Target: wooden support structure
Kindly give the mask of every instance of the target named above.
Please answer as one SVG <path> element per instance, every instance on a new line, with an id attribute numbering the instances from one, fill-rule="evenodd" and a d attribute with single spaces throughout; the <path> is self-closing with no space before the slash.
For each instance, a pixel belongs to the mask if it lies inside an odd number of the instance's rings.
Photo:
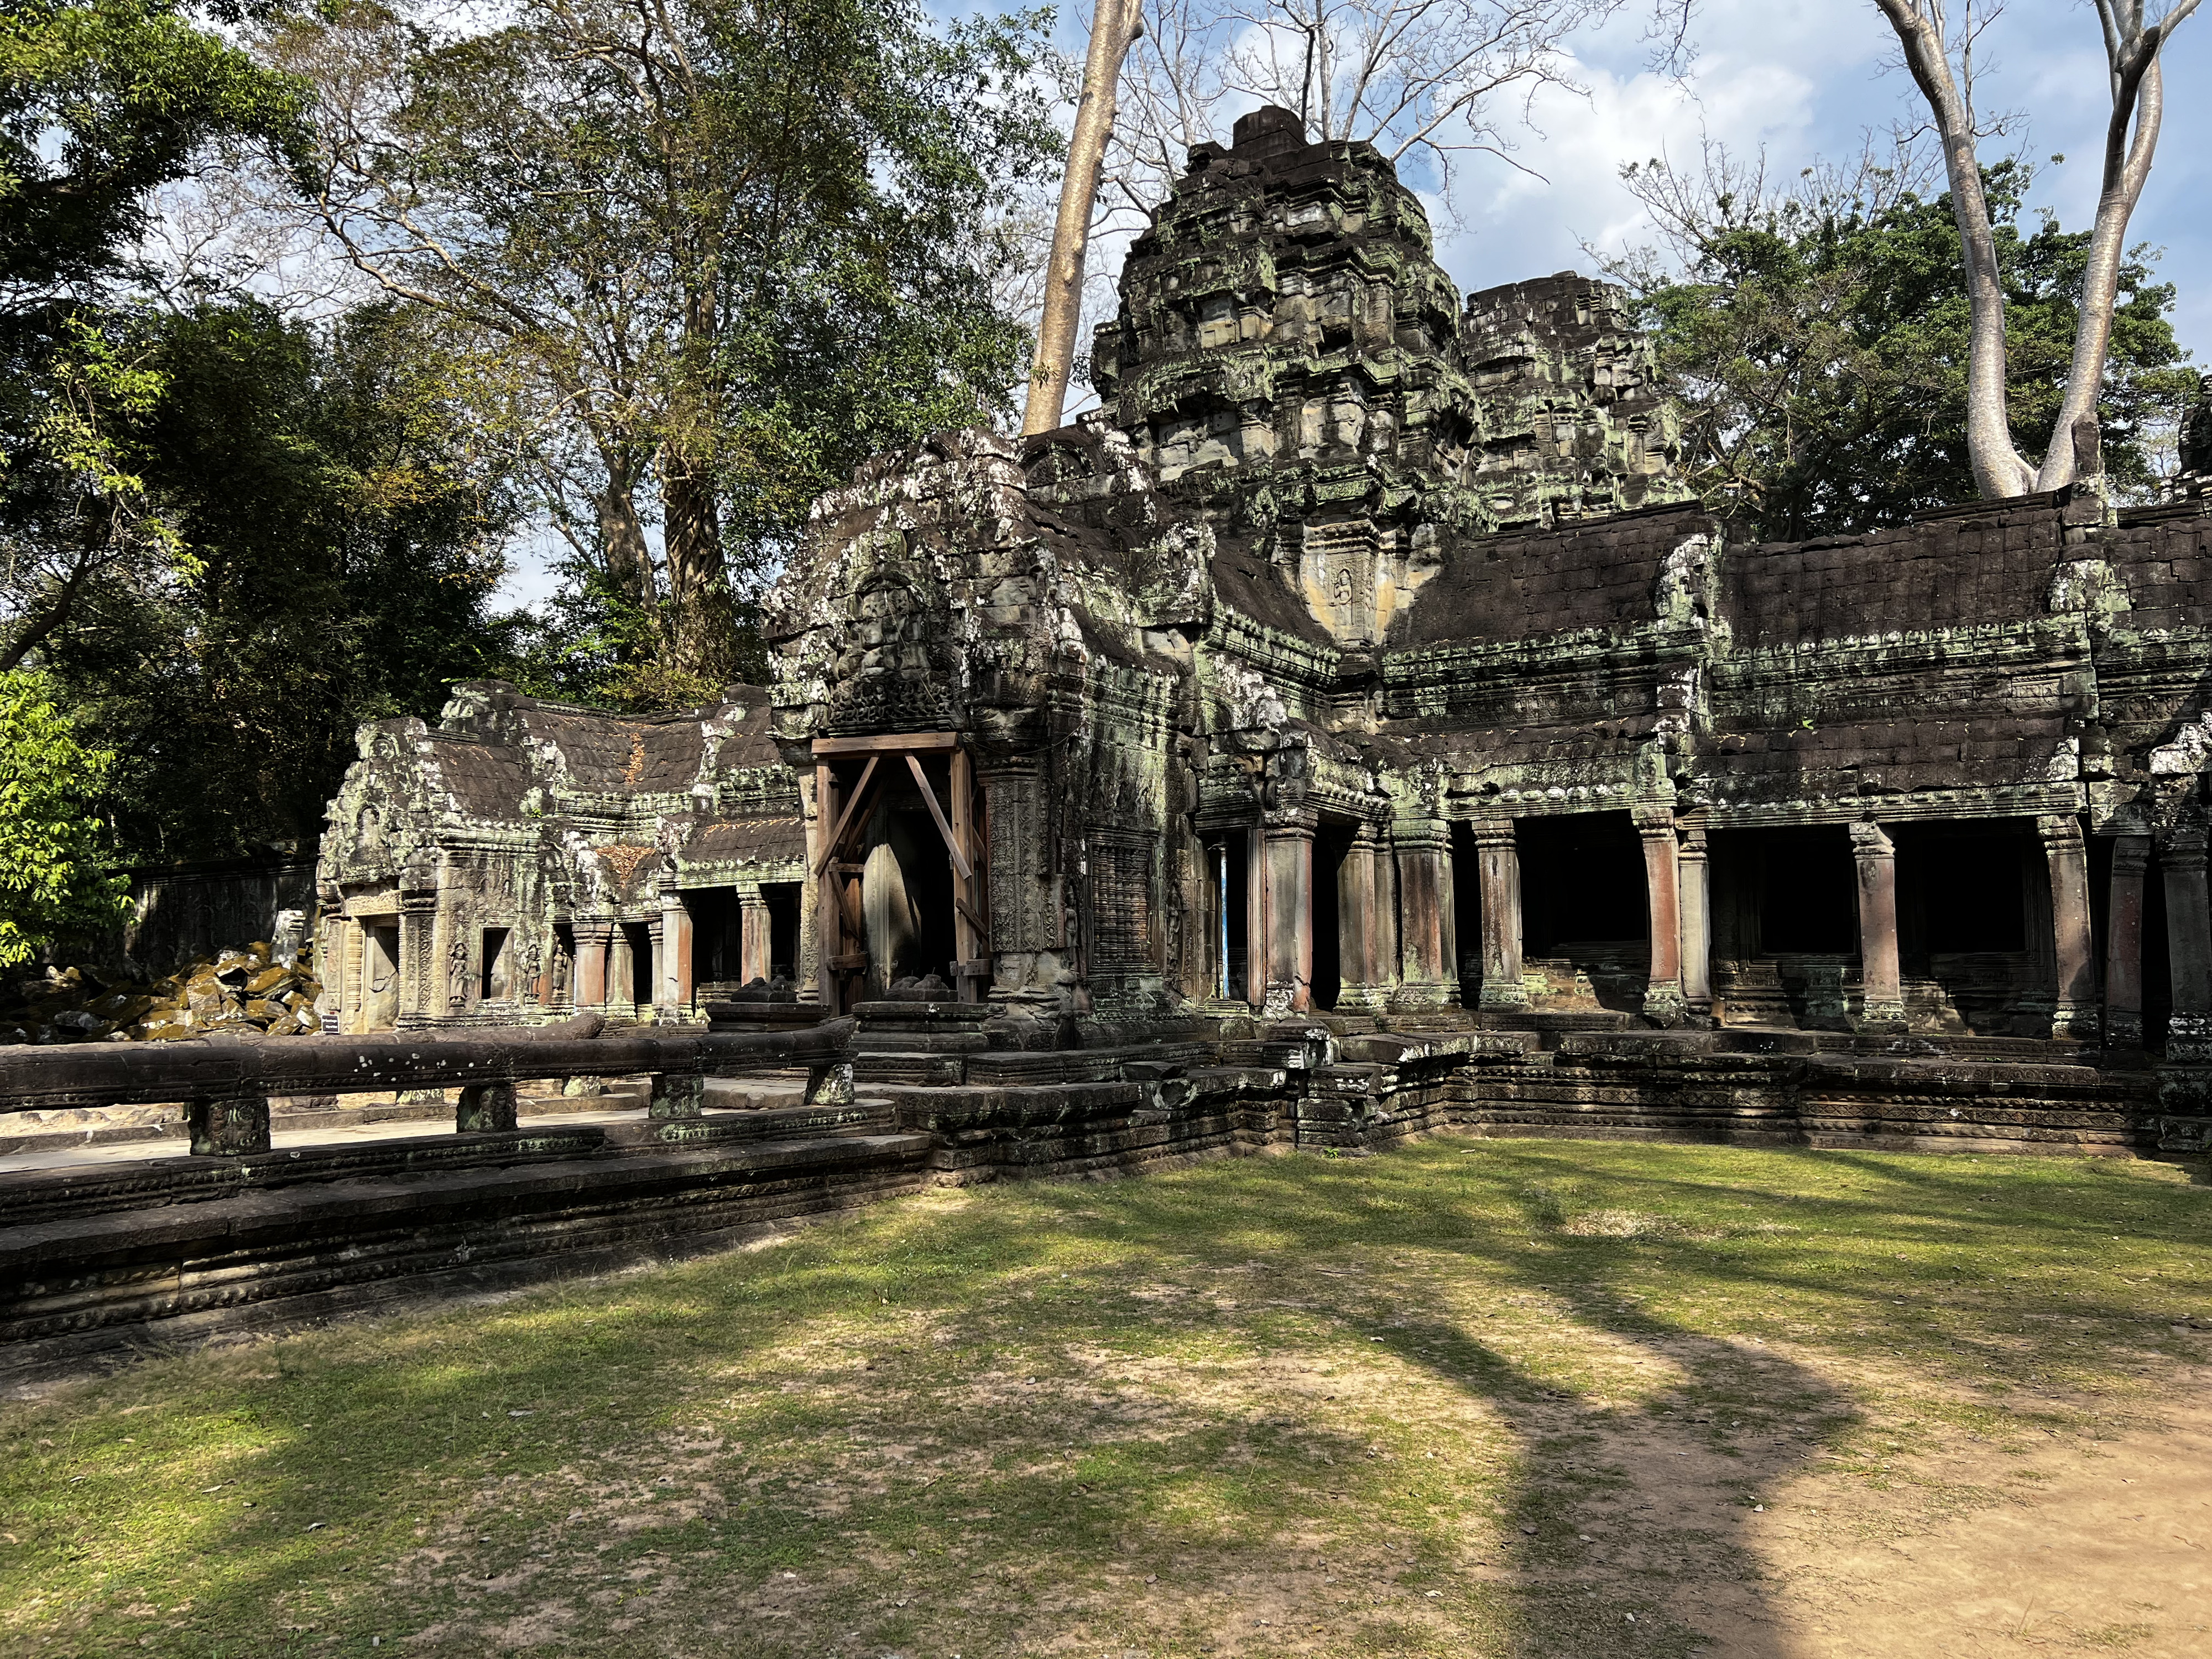
<path id="1" fill-rule="evenodd" d="M 949 965 L 963 1001 L 980 1001 L 992 977 L 982 842 L 977 826 L 972 760 L 953 732 L 817 738 L 813 747 L 816 766 L 816 842 L 811 850 L 811 866 L 819 884 L 817 981 L 821 1004 L 833 1014 L 851 1006 L 853 983 L 869 966 L 861 889 L 864 864 L 856 845 L 865 830 L 870 792 L 882 779 L 881 763 L 888 757 L 902 758 L 945 846 L 952 876 L 956 960 Z M 948 762 L 947 800 L 941 802 L 923 764 L 923 757 L 943 755 Z M 849 793 L 841 791 L 835 769 L 838 760 L 866 759 L 860 777 Z"/>

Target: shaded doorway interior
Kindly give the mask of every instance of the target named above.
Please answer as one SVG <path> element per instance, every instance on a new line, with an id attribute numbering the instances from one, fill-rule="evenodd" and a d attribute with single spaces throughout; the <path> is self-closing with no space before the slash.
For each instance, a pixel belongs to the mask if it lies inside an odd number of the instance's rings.
<path id="1" fill-rule="evenodd" d="M 1850 999 L 1858 978 L 1856 865 L 1847 825 L 1834 823 L 1713 831 L 1710 842 L 1713 976 L 1717 1012 L 1726 1024 L 1842 1030 L 1849 1026 Z"/>
<path id="2" fill-rule="evenodd" d="M 1210 905 L 1207 958 L 1212 969 L 1209 994 L 1223 1000 L 1254 1001 L 1249 983 L 1249 858 L 1248 835 L 1233 834 L 1205 845 Z"/>
<path id="3" fill-rule="evenodd" d="M 681 896 L 692 921 L 693 983 L 699 988 L 734 983 L 742 980 L 742 909 L 735 887 L 687 890 Z"/>
<path id="4" fill-rule="evenodd" d="M 770 965 L 769 977 L 772 980 L 797 980 L 802 883 L 795 882 L 763 883 L 758 890 L 769 914 Z"/>
<path id="5" fill-rule="evenodd" d="M 653 947 L 649 923 L 625 921 L 620 924 L 620 932 L 627 947 L 628 964 L 627 988 L 630 1001 L 640 1010 L 649 1009 L 653 1002 Z"/>
<path id="6" fill-rule="evenodd" d="M 1887 826 L 1896 851 L 1899 960 L 1910 1022 L 1923 1029 L 1962 1030 L 1977 1035 L 2002 1035 L 2013 1030 L 2025 1000 L 2051 988 L 2044 982 L 2053 970 L 2032 941 L 2050 936 L 2048 869 L 2032 818 L 2000 818 Z"/>
<path id="7" fill-rule="evenodd" d="M 1334 1010 L 1340 1000 L 1342 988 L 1341 921 L 1341 869 L 1353 836 L 1352 826 L 1323 822 L 1317 829 L 1314 843 L 1310 890 L 1312 961 L 1310 992 L 1312 1007 L 1319 1011 Z"/>
<path id="8" fill-rule="evenodd" d="M 1478 1006 L 1482 977 L 1482 896 L 1480 858 L 1474 846 L 1472 826 L 1462 819 L 1452 823 L 1449 859 L 1452 869 L 1455 934 L 1459 959 L 1456 967 L 1461 1004 L 1471 1007 Z"/>
<path id="9" fill-rule="evenodd" d="M 869 994 L 880 996 L 899 980 L 935 975 L 950 983 L 956 950 L 952 872 L 943 836 L 910 783 L 886 789 L 872 810 L 866 835 L 861 884 L 861 905 Z"/>
<path id="10" fill-rule="evenodd" d="M 1516 825 L 1522 893 L 1524 967 L 1540 1006 L 1557 1008 L 1595 1007 L 1632 1012 L 1640 1010 L 1649 975 L 1649 908 L 1641 839 L 1627 811 L 1519 819 Z"/>

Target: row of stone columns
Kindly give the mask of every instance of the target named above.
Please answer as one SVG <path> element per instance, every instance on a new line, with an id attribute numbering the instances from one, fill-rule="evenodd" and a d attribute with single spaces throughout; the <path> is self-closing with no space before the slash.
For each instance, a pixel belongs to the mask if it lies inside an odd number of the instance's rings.
<path id="1" fill-rule="evenodd" d="M 1335 878 L 1341 1008 L 1433 1006 L 1457 1000 L 1450 825 L 1443 820 L 1400 820 L 1385 830 L 1373 823 L 1356 825 Z M 1262 1011 L 1279 1014 L 1307 1012 L 1313 1005 L 1316 811 L 1302 809 L 1266 813 L 1257 828 L 1247 893 L 1249 978 L 1257 983 Z"/>
<path id="2" fill-rule="evenodd" d="M 2051 894 L 2052 1034 L 2132 1047 L 2143 1042 L 2142 912 L 2150 842 L 2144 835 L 2114 838 L 2103 1009 L 2100 1011 L 2086 847 L 2077 817 L 2051 814 L 2038 820 Z M 1647 879 L 1652 951 L 1644 1012 L 1662 1023 L 1711 1016 L 1711 867 L 1705 826 L 1656 807 L 1636 813 Z M 2212 913 L 2208 913 L 2205 835 L 2201 829 L 2185 827 L 2169 833 L 2160 848 L 2173 989 L 2168 1047 L 2212 1054 Z M 1899 950 L 1894 843 L 1881 823 L 1866 820 L 1850 825 L 1856 882 L 1863 998 L 1861 1021 L 1872 1028 L 1901 1027 L 1905 1018 Z M 1481 904 L 1480 1006 L 1503 1012 L 1522 1006 L 1522 894 L 1514 823 L 1504 819 L 1472 824 Z"/>

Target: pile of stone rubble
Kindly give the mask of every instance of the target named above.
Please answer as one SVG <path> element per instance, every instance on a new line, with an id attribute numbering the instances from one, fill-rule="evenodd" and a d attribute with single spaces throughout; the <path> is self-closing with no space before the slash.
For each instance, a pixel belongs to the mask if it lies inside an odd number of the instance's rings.
<path id="1" fill-rule="evenodd" d="M 276 958 L 269 944 L 260 942 L 197 960 L 173 975 L 147 983 L 90 967 L 47 968 L 0 987 L 0 1044 L 69 1042 L 107 1040 L 167 1040 L 221 1034 L 239 1036 L 297 1035 L 320 1029 L 314 1006 L 321 990 L 305 953 L 289 966 Z"/>

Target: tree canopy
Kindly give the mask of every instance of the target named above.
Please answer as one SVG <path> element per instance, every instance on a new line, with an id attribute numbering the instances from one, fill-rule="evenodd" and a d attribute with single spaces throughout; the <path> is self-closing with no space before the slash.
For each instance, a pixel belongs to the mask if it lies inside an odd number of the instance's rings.
<path id="1" fill-rule="evenodd" d="M 1959 233 L 1948 195 L 1923 196 L 1905 168 L 1814 169 L 1786 190 L 1771 191 L 1759 174 L 1715 155 L 1702 173 L 1673 173 L 1658 162 L 1625 170 L 1665 235 L 1667 246 L 1607 264 L 1641 296 L 1658 331 L 1658 357 L 1688 407 L 1686 443 L 1693 483 L 1706 497 L 1783 539 L 1859 531 L 1974 496 L 1977 486 L 1966 436 L 1972 314 L 1961 269 Z M 1990 169 L 1984 182 L 2005 298 L 2007 410 L 2022 445 L 2049 432 L 2064 394 L 2090 239 L 2046 214 L 2024 215 L 2029 173 L 2010 161 Z M 2171 326 L 2173 286 L 2156 281 L 2141 249 L 2123 264 L 2100 411 L 2106 475 L 2118 490 L 2148 495 L 2156 484 L 2157 453 L 2195 383 Z"/>
<path id="2" fill-rule="evenodd" d="M 127 908 L 127 883 L 109 872 L 110 848 L 94 807 L 113 757 L 82 743 L 70 719 L 55 704 L 52 687 L 40 675 L 19 671 L 0 673 L 0 967 L 31 961 L 40 946 L 55 937 L 94 931 L 119 921 Z"/>

